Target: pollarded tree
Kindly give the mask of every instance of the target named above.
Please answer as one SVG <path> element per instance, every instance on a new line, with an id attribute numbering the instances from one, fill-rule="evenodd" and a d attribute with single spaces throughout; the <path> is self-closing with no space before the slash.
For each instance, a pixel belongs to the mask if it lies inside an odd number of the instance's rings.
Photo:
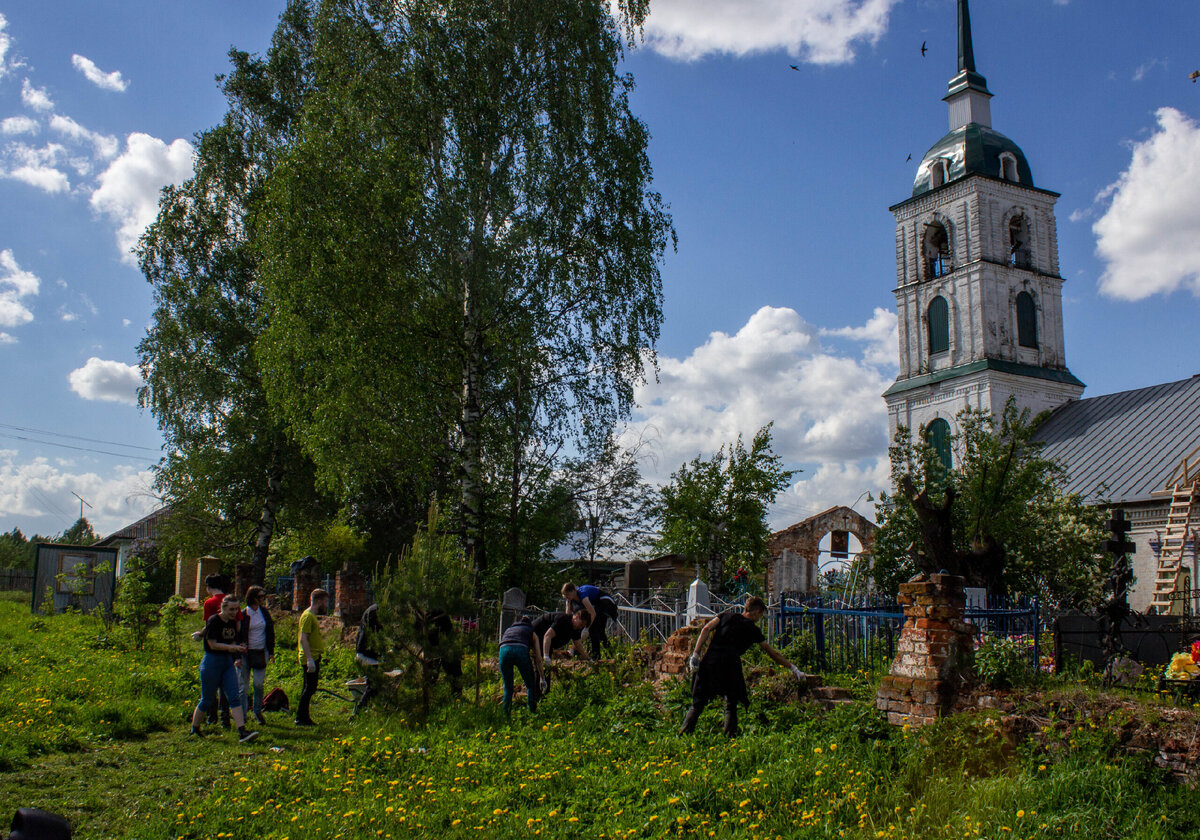
<path id="1" fill-rule="evenodd" d="M 888 592 L 919 570 L 938 571 L 943 568 L 993 592 L 1037 595 L 1047 602 L 1068 607 L 1093 600 L 1099 585 L 1098 547 L 1104 536 L 1105 511 L 1085 504 L 1080 496 L 1062 492 L 1068 476 L 1062 466 L 1046 458 L 1034 437 L 1039 421 L 1010 400 L 998 419 L 988 412 L 965 408 L 957 417 L 958 432 L 954 437 L 952 466 L 948 469 L 932 446 L 919 437 L 915 442 L 907 429 L 900 429 L 890 450 L 894 491 L 879 508 L 882 522 L 872 550 L 876 584 Z"/>
<path id="2" fill-rule="evenodd" d="M 670 482 L 661 488 L 656 512 L 660 527 L 659 548 L 704 561 L 707 584 L 719 592 L 724 586 L 726 564 L 733 561 L 753 572 L 762 571 L 770 531 L 766 522 L 767 509 L 798 471 L 785 470 L 771 446 L 771 423 L 756 432 L 749 450 L 745 448 L 741 437 L 706 460 L 698 456 L 673 474 Z"/>
<path id="3" fill-rule="evenodd" d="M 288 437 L 283 423 L 267 404 L 261 371 L 254 352 L 265 322 L 257 259 L 251 244 L 265 184 L 279 155 L 291 144 L 293 127 L 310 83 L 311 12 L 306 2 L 293 2 L 286 8 L 266 59 L 231 50 L 232 72 L 222 81 L 229 108 L 221 124 L 198 135 L 193 176 L 182 185 L 164 188 L 157 218 L 139 242 L 139 265 L 153 288 L 156 306 L 151 325 L 138 347 L 145 381 L 138 400 L 152 411 L 166 439 L 167 454 L 156 468 L 156 486 L 173 511 L 171 526 L 178 541 L 196 543 L 197 548 L 235 553 L 250 546 L 257 580 L 261 581 L 279 509 L 287 503 L 305 506 L 314 502 L 312 469 Z"/>
<path id="4" fill-rule="evenodd" d="M 617 72 L 626 40 L 642 24 L 648 7 L 644 0 L 623 0 L 616 11 L 604 0 L 527 3 L 486 0 L 405 0 L 384 4 L 362 0 L 329 0 L 322 4 L 315 57 L 316 94 L 308 100 L 297 142 L 272 181 L 270 210 L 260 238 L 273 314 L 263 352 L 270 394 L 324 474 L 346 485 L 394 466 L 423 472 L 432 486 L 448 476 L 459 482 L 458 508 L 466 549 L 477 568 L 484 569 L 485 467 L 531 451 L 553 451 L 570 438 L 600 438 L 631 408 L 634 388 L 652 361 L 661 318 L 660 258 L 675 235 L 659 196 L 649 189 L 648 131 L 629 109 L 630 78 Z"/>

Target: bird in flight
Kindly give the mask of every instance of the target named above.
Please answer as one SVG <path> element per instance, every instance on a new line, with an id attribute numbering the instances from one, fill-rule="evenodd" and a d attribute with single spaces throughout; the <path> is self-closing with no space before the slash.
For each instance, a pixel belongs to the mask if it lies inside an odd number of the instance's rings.
<path id="1" fill-rule="evenodd" d="M 923 41 L 920 51 L 923 58 L 927 52 L 927 42 Z"/>
<path id="2" fill-rule="evenodd" d="M 906 159 L 906 163 L 911 161 L 912 156 L 913 155 L 909 154 Z"/>
<path id="3" fill-rule="evenodd" d="M 1194 70 L 1189 75 L 1190 80 L 1194 83 L 1200 78 L 1200 70 Z"/>
<path id="4" fill-rule="evenodd" d="M 800 69 L 797 65 L 793 64 L 790 64 L 789 67 L 795 71 L 799 71 Z"/>

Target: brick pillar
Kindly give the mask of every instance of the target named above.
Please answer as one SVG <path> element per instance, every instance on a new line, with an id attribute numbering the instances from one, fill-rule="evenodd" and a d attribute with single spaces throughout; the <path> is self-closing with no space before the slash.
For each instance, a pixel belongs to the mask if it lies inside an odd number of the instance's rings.
<path id="1" fill-rule="evenodd" d="M 320 588 L 321 578 L 320 566 L 314 565 L 309 568 L 300 571 L 294 575 L 293 590 L 292 611 L 301 612 L 309 607 L 311 591 Z"/>
<path id="2" fill-rule="evenodd" d="M 347 561 L 342 569 L 336 573 L 335 588 L 335 611 L 340 617 L 344 627 L 357 625 L 363 613 L 369 605 L 368 600 L 367 579 L 359 571 L 358 567 L 355 563 Z"/>
<path id="3" fill-rule="evenodd" d="M 963 579 L 957 576 L 937 574 L 921 574 L 899 587 L 899 599 L 906 617 L 889 675 L 882 679 L 875 706 L 886 713 L 890 723 L 920 726 L 952 711 L 960 687 L 970 676 L 974 666 L 973 626 L 964 621 Z"/>
<path id="4" fill-rule="evenodd" d="M 220 559 L 210 556 L 205 556 L 197 559 L 196 566 L 195 591 L 194 596 L 198 602 L 202 603 L 208 597 L 205 587 L 205 579 L 208 575 L 220 572 Z"/>

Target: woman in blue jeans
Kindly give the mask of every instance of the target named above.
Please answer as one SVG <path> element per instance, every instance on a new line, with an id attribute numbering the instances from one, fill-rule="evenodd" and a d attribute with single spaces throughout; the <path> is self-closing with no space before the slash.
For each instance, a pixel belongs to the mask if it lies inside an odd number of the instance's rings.
<path id="1" fill-rule="evenodd" d="M 229 700 L 233 719 L 237 726 L 239 741 L 248 742 L 257 737 L 259 733 L 245 729 L 245 716 L 239 689 L 239 672 L 234 658 L 245 654 L 247 646 L 239 643 L 240 630 L 238 618 L 239 606 L 236 595 L 227 595 L 222 602 L 220 611 L 209 619 L 202 632 L 204 655 L 200 664 L 201 698 L 194 712 L 192 722 L 192 735 L 197 736 L 203 735 L 200 728 L 209 710 L 216 707 L 218 689 L 222 687 Z"/>
<path id="2" fill-rule="evenodd" d="M 526 686 L 528 705 L 531 712 L 535 712 L 541 693 L 542 663 L 541 646 L 528 615 L 523 616 L 501 635 L 499 651 L 499 665 L 504 687 L 503 705 L 506 715 L 510 713 L 514 691 L 513 672 L 514 668 L 519 671 Z"/>

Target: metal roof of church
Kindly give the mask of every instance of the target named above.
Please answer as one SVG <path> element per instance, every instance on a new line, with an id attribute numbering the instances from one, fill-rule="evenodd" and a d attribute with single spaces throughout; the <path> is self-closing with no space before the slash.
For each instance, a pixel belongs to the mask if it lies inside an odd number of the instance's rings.
<path id="1" fill-rule="evenodd" d="M 1063 465 L 1069 473 L 1068 492 L 1080 493 L 1088 502 L 1103 501 L 1122 503 L 1150 500 L 1165 489 L 1183 458 L 1200 446 L 1200 373 L 1189 379 L 1069 402 L 1055 410 L 1034 436 L 1046 445 L 1042 453 Z"/>

